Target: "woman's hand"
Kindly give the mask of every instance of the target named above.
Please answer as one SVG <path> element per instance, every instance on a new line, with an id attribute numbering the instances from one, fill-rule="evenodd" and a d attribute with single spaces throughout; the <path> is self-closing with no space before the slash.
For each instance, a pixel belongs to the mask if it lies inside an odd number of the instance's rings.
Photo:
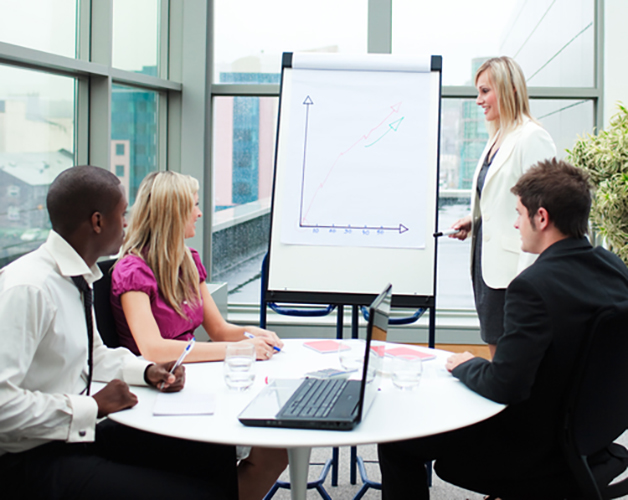
<path id="1" fill-rule="evenodd" d="M 461 240 L 465 240 L 471 231 L 472 225 L 472 219 L 471 215 L 469 215 L 459 220 L 450 227 L 459 231 L 455 233 L 450 235 L 449 237 Z"/>
<path id="2" fill-rule="evenodd" d="M 284 345 L 280 338 L 276 334 L 275 332 L 263 329 L 256 327 L 251 326 L 245 328 L 246 332 L 247 332 L 258 338 L 264 339 L 267 344 L 274 347 L 281 349 Z"/>
<path id="3" fill-rule="evenodd" d="M 252 339 L 246 339 L 240 342 L 254 343 L 256 354 L 256 360 L 266 360 L 271 359 L 275 352 L 276 352 L 272 345 L 269 345 L 264 338 L 260 337 L 255 337 Z"/>

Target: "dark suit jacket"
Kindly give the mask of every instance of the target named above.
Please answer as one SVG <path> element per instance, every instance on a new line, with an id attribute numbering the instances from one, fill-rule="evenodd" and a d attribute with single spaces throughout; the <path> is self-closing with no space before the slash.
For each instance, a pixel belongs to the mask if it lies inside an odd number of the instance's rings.
<path id="1" fill-rule="evenodd" d="M 492 400 L 509 405 L 503 412 L 479 425 L 483 438 L 480 444 L 483 463 L 477 464 L 479 471 L 490 471 L 502 479 L 541 476 L 562 470 L 557 438 L 559 419 L 558 415 L 582 340 L 600 307 L 628 299 L 628 268 L 617 256 L 599 247 L 593 248 L 586 239 L 579 240 L 570 238 L 556 243 L 544 251 L 534 264 L 513 280 L 507 289 L 505 307 L 505 335 L 499 340 L 493 362 L 475 358 L 458 366 L 452 374 L 474 391 Z"/>

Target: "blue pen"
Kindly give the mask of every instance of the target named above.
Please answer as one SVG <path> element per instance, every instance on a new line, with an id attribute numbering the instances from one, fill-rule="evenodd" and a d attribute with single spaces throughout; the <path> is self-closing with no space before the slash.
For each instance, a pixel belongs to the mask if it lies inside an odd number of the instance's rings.
<path id="1" fill-rule="evenodd" d="M 249 332 L 244 332 L 244 336 L 250 339 L 254 339 L 255 337 L 254 335 Z M 281 350 L 279 347 L 275 346 L 273 346 L 273 349 L 278 352 L 281 352 Z"/>
<path id="2" fill-rule="evenodd" d="M 195 342 L 195 338 L 192 338 L 188 343 L 183 351 L 169 372 L 170 374 L 174 374 L 175 370 L 182 364 L 185 358 L 193 348 Z M 159 389 L 163 389 L 164 383 L 163 381 Z"/>

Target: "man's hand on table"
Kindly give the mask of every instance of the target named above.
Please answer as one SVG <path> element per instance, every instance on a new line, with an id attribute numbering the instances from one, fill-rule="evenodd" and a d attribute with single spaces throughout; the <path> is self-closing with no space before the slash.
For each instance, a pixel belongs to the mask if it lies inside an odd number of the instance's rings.
<path id="1" fill-rule="evenodd" d="M 138 399 L 136 395 L 130 392 L 129 385 L 118 379 L 114 379 L 103 388 L 92 396 L 96 402 L 98 407 L 98 418 L 104 417 L 111 413 L 130 408 L 134 406 L 138 403 Z"/>
<path id="2" fill-rule="evenodd" d="M 459 365 L 469 360 L 474 358 L 475 356 L 469 352 L 465 352 L 461 353 L 458 353 L 451 356 L 447 359 L 446 364 L 446 369 L 451 372 Z"/>

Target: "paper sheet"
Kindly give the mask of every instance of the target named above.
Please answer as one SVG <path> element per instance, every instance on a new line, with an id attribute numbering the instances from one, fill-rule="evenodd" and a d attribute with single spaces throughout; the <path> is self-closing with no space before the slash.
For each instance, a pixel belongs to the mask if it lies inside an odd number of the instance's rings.
<path id="1" fill-rule="evenodd" d="M 159 393 L 156 399 L 153 411 L 153 415 L 158 416 L 193 415 L 210 415 L 214 413 L 215 407 L 215 398 L 214 394 L 208 393 L 203 393 L 185 390 L 174 393 Z"/>

